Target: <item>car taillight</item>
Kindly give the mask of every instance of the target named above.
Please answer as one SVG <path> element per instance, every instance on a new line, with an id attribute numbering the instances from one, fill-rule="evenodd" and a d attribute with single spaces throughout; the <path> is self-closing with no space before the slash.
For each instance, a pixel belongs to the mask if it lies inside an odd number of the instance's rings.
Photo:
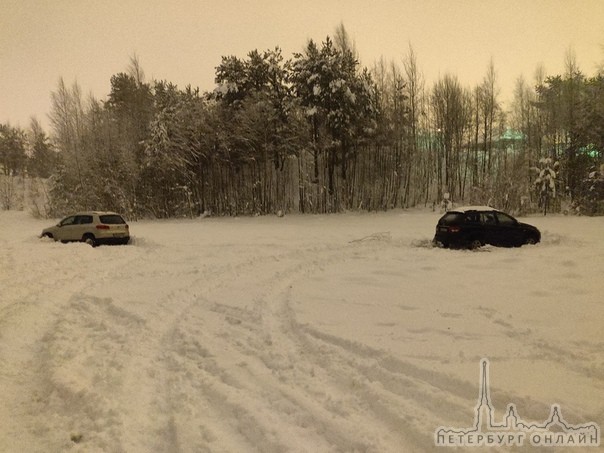
<path id="1" fill-rule="evenodd" d="M 108 230 L 111 228 L 107 225 L 98 225 L 97 224 L 96 229 L 103 230 Z"/>
<path id="2" fill-rule="evenodd" d="M 458 233 L 460 230 L 461 229 L 457 226 L 450 226 L 448 229 L 449 232 L 452 233 Z"/>

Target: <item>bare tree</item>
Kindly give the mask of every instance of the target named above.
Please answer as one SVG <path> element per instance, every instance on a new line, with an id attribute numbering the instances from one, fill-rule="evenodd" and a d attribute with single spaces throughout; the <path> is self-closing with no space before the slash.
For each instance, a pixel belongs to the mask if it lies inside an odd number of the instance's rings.
<path id="1" fill-rule="evenodd" d="M 49 116 L 54 132 L 54 138 L 57 148 L 60 152 L 64 163 L 66 167 L 75 169 L 77 179 L 81 188 L 85 187 L 83 174 L 82 155 L 83 148 L 82 141 L 84 134 L 84 113 L 81 96 L 81 89 L 75 81 L 71 89 L 67 88 L 62 77 L 59 79 L 57 91 L 51 93 L 51 100 L 52 104 Z"/>
<path id="2" fill-rule="evenodd" d="M 138 87 L 142 86 L 145 82 L 145 75 L 140 63 L 140 61 L 136 53 L 130 57 L 130 63 L 128 67 L 127 72 L 136 82 Z"/>
<path id="3" fill-rule="evenodd" d="M 342 21 L 338 26 L 335 31 L 334 37 L 334 41 L 335 47 L 339 50 L 344 53 L 349 52 L 358 60 L 359 56 L 356 48 L 356 44 L 347 31 Z"/>
<path id="4" fill-rule="evenodd" d="M 443 194 L 449 194 L 463 198 L 464 178 L 460 170 L 464 161 L 462 153 L 467 132 L 468 132 L 471 119 L 471 96 L 468 90 L 463 89 L 457 77 L 448 74 L 436 82 L 432 91 L 431 103 L 434 114 L 434 125 L 437 141 L 437 150 L 436 169 L 438 185 Z"/>
<path id="5" fill-rule="evenodd" d="M 403 204 L 407 206 L 418 203 L 416 197 L 412 202 L 410 199 L 410 193 L 412 184 L 417 184 L 419 179 L 418 175 L 419 165 L 415 165 L 418 159 L 418 146 L 419 142 L 420 118 L 425 108 L 424 104 L 425 100 L 425 83 L 423 75 L 418 66 L 417 57 L 413 48 L 409 42 L 408 52 L 403 61 L 405 76 L 406 91 L 407 95 L 409 133 L 407 163 L 405 174 Z M 415 171 L 415 178 L 412 178 L 412 171 Z"/>
<path id="6" fill-rule="evenodd" d="M 482 139 L 484 154 L 482 170 L 483 174 L 490 174 L 492 169 L 493 135 L 495 119 L 498 111 L 500 108 L 497 98 L 499 93 L 496 83 L 496 73 L 493 60 L 491 59 L 487 68 L 487 72 L 479 89 L 479 107 L 482 120 Z"/>

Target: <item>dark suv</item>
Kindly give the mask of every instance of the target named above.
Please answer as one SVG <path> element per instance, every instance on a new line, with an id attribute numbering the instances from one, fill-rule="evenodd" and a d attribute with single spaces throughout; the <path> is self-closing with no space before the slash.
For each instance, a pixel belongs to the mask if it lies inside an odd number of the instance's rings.
<path id="1" fill-rule="evenodd" d="M 527 244 L 534 244 L 540 241 L 541 235 L 538 229 L 531 225 L 519 222 L 510 215 L 487 206 L 471 206 L 453 209 L 444 214 L 438 221 L 433 243 L 445 247 L 461 247 L 475 249 L 486 244 L 496 246 L 515 247 Z"/>

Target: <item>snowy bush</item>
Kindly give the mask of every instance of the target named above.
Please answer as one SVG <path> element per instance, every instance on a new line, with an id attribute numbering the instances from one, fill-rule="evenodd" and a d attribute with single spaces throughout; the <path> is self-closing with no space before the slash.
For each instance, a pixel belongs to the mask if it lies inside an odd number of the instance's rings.
<path id="1" fill-rule="evenodd" d="M 541 158 L 539 161 L 539 167 L 534 167 L 534 171 L 536 171 L 538 175 L 535 181 L 536 190 L 538 195 L 540 208 L 542 208 L 544 215 L 546 215 L 550 204 L 550 200 L 556 198 L 556 179 L 559 169 L 559 161 L 554 161 L 550 158 Z"/>

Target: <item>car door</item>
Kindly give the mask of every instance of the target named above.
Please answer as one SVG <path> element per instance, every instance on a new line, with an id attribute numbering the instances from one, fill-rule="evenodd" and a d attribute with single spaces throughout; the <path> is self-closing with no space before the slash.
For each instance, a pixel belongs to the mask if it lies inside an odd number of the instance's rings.
<path id="1" fill-rule="evenodd" d="M 497 234 L 500 245 L 507 246 L 515 246 L 520 245 L 524 242 L 523 239 L 524 232 L 519 227 L 517 220 L 507 214 L 500 212 L 496 212 L 497 222 Z"/>
<path id="2" fill-rule="evenodd" d="M 466 243 L 470 243 L 474 240 L 477 239 L 484 243 L 485 241 L 484 234 L 480 219 L 480 215 L 478 212 L 474 212 L 470 211 L 465 214 L 465 218 L 463 226 L 463 231 L 464 239 Z"/>
<path id="3" fill-rule="evenodd" d="M 79 240 L 79 238 L 73 239 L 77 232 L 78 225 L 76 223 L 76 216 L 70 216 L 63 219 L 58 225 L 56 233 L 56 239 L 62 241 L 68 241 Z"/>
<path id="4" fill-rule="evenodd" d="M 484 244 L 499 245 L 499 234 L 497 226 L 497 220 L 494 211 L 484 211 L 480 213 L 480 221 L 482 228 L 484 236 Z"/>
<path id="5" fill-rule="evenodd" d="M 86 233 L 90 233 L 92 229 L 93 217 L 92 215 L 77 215 L 74 223 L 75 225 L 73 231 L 74 240 L 81 240 Z"/>

